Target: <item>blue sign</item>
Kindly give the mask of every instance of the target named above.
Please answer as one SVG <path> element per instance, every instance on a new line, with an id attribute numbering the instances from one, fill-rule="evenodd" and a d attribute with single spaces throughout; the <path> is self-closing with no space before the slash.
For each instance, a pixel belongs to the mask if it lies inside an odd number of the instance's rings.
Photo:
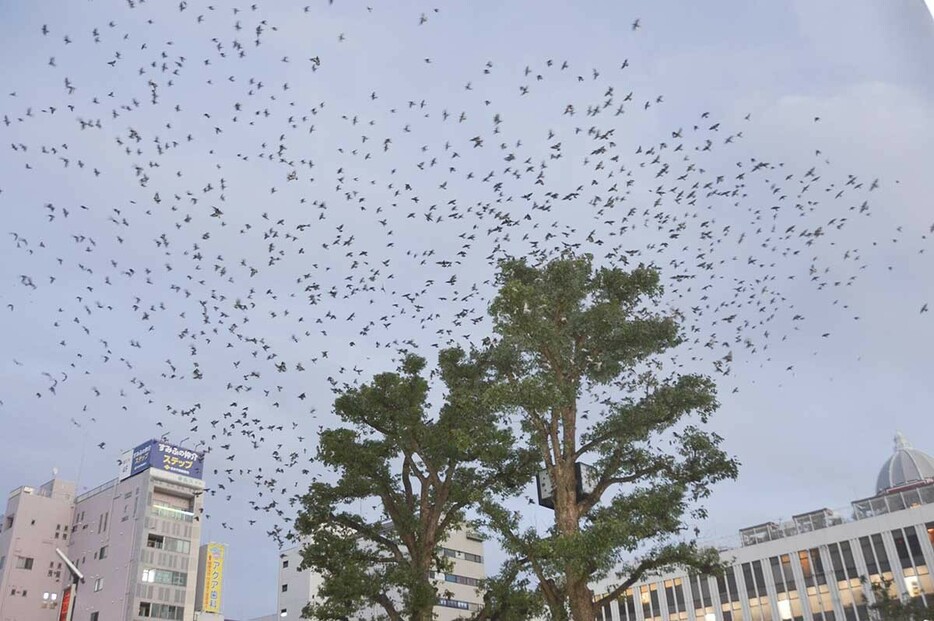
<path id="1" fill-rule="evenodd" d="M 176 446 L 157 440 L 151 440 L 134 449 L 131 459 L 129 476 L 133 476 L 149 468 L 170 472 L 199 479 L 203 477 L 203 454 L 192 450 Z"/>

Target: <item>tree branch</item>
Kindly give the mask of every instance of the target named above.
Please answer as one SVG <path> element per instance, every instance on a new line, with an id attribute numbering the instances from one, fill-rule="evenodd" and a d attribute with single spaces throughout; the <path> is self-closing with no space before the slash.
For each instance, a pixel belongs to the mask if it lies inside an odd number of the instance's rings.
<path id="1" fill-rule="evenodd" d="M 645 559 L 633 570 L 628 579 L 616 587 L 611 591 L 594 602 L 594 608 L 598 609 L 608 602 L 616 599 L 644 576 L 646 572 L 656 568 L 659 565 L 657 559 Z"/>
<path id="2" fill-rule="evenodd" d="M 609 474 L 620 469 L 623 464 L 621 459 L 619 464 L 609 464 L 604 471 L 604 474 L 594 487 L 594 489 L 579 504 L 580 511 L 582 515 L 590 511 L 600 500 L 602 496 L 611 485 L 631 483 L 638 481 L 644 477 L 661 473 L 666 471 L 670 472 L 669 464 L 661 460 L 650 467 L 636 470 L 626 476 L 616 477 Z"/>
<path id="3" fill-rule="evenodd" d="M 403 621 L 401 614 L 396 609 L 391 599 L 383 592 L 377 594 L 374 598 L 376 602 L 383 607 L 391 621 Z"/>
<path id="4" fill-rule="evenodd" d="M 333 516 L 333 521 L 352 530 L 357 533 L 375 542 L 386 546 L 393 555 L 397 562 L 403 563 L 407 560 L 397 544 L 383 535 L 373 526 L 356 522 L 343 515 L 338 514 Z"/>

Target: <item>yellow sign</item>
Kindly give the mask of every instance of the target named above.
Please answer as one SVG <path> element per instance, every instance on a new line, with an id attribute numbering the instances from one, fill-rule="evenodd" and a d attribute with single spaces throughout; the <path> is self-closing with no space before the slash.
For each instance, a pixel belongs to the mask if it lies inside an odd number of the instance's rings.
<path id="1" fill-rule="evenodd" d="M 220 613 L 225 550 L 225 545 L 214 543 L 208 543 L 206 551 L 204 585 L 202 612 Z"/>

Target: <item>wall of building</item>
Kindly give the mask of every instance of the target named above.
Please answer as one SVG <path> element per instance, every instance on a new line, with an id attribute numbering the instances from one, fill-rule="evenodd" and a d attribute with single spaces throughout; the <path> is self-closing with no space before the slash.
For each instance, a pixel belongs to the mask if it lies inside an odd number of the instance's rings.
<path id="1" fill-rule="evenodd" d="M 52 621 L 57 619 L 59 600 L 66 585 L 70 584 L 70 574 L 55 551 L 56 547 L 67 551 L 72 519 L 75 485 L 69 482 L 54 480 L 38 488 L 23 487 L 11 493 L 0 526 L 0 609 L 0 621 Z"/>
<path id="2" fill-rule="evenodd" d="M 450 570 L 441 575 L 435 576 L 440 598 L 445 605 L 440 605 L 435 608 L 436 616 L 439 621 L 449 621 L 462 618 L 478 609 L 482 601 L 477 592 L 477 587 L 480 581 L 486 578 L 483 540 L 471 530 L 461 529 L 451 533 L 447 541 L 441 543 L 446 558 L 451 564 Z"/>
<path id="3" fill-rule="evenodd" d="M 76 503 L 72 542 L 69 552 L 73 561 L 85 575 L 85 582 L 79 587 L 79 595 L 76 599 L 75 620 L 90 619 L 92 613 L 97 611 L 100 621 L 117 621 L 128 618 L 131 603 L 134 562 L 139 546 L 139 531 L 145 504 L 145 475 L 139 475 L 121 482 L 114 481 L 79 497 Z"/>
<path id="4" fill-rule="evenodd" d="M 301 619 L 301 613 L 305 605 L 310 602 L 317 592 L 321 584 L 321 576 L 309 570 L 299 571 L 299 567 L 302 561 L 300 547 L 296 546 L 280 553 L 277 601 L 278 618 L 287 620 Z"/>
<path id="5" fill-rule="evenodd" d="M 60 546 L 86 577 L 79 586 L 73 621 L 90 621 L 94 612 L 98 621 L 131 621 L 157 617 L 154 607 L 164 605 L 172 608 L 160 618 L 176 618 L 180 621 L 194 621 L 197 569 L 198 565 L 204 485 L 202 480 L 151 468 L 121 481 L 114 480 L 75 498 L 75 484 L 56 480 L 39 489 L 21 488 L 10 495 L 0 532 L 0 557 L 5 558 L 0 573 L 0 621 L 57 621 L 61 592 L 70 582 L 70 574 L 54 551 Z M 16 556 L 32 558 L 30 570 L 16 568 Z M 146 609 L 153 613 L 147 618 Z"/>
<path id="6" fill-rule="evenodd" d="M 874 580 L 884 577 L 892 580 L 899 594 L 926 597 L 929 604 L 934 604 L 934 582 L 931 577 L 934 560 L 934 505 L 923 505 L 883 515 L 847 522 L 834 526 L 722 552 L 721 558 L 732 565 L 726 579 L 688 576 L 685 572 L 674 572 L 636 583 L 624 596 L 606 606 L 598 617 L 602 621 L 666 621 L 670 620 L 735 621 L 743 619 L 866 621 L 869 592 L 859 578 L 864 577 Z M 595 586 L 596 594 L 609 592 L 615 587 L 611 580 Z"/>
<path id="7" fill-rule="evenodd" d="M 138 610 L 142 603 L 174 605 L 184 607 L 183 621 L 194 621 L 196 582 L 201 531 L 201 516 L 203 512 L 203 482 L 197 480 L 149 469 L 145 521 L 145 527 L 141 532 L 140 553 L 136 566 L 137 576 L 141 577 L 145 570 L 178 572 L 186 576 L 185 587 L 137 581 L 134 609 Z M 148 547 L 145 543 L 150 534 L 189 542 L 189 552 L 177 552 Z M 164 510 L 153 504 L 169 503 L 176 509 Z M 177 499 L 174 503 L 167 500 L 169 495 Z"/>

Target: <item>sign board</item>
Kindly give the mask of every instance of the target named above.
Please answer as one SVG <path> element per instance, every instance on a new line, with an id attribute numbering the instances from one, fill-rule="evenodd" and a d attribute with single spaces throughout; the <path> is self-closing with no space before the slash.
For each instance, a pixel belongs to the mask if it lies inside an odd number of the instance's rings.
<path id="1" fill-rule="evenodd" d="M 74 606 L 74 598 L 76 587 L 73 583 L 63 592 L 61 602 L 59 621 L 71 621 L 72 619 Z"/>
<path id="2" fill-rule="evenodd" d="M 130 476 L 132 458 L 133 454 L 133 450 L 128 450 L 123 453 L 119 461 L 119 475 L 118 477 L 119 481 L 123 481 Z"/>
<path id="3" fill-rule="evenodd" d="M 202 597 L 202 612 L 220 613 L 224 564 L 226 548 L 223 544 L 215 543 L 207 543 L 206 548 L 204 586 Z"/>
<path id="4" fill-rule="evenodd" d="M 538 501 L 541 506 L 545 506 L 549 508 L 554 509 L 553 499 L 554 495 L 554 486 L 547 470 L 542 470 L 536 477 L 538 496 Z"/>
<path id="5" fill-rule="evenodd" d="M 201 490 L 205 489 L 205 484 L 203 480 L 189 477 L 162 470 L 151 469 L 150 473 L 152 477 Z"/>
<path id="6" fill-rule="evenodd" d="M 596 469 L 588 465 L 579 462 L 575 464 L 576 486 L 576 497 L 578 502 L 592 492 L 597 482 L 598 478 Z M 539 505 L 554 509 L 554 489 L 551 478 L 546 470 L 542 470 L 536 477 L 536 484 L 537 488 Z"/>
<path id="7" fill-rule="evenodd" d="M 198 479 L 202 479 L 203 471 L 203 454 L 198 452 L 173 445 L 157 440 L 151 440 L 136 447 L 126 460 L 127 452 L 121 460 L 120 471 L 120 481 L 133 476 L 150 468 L 174 473 Z"/>

